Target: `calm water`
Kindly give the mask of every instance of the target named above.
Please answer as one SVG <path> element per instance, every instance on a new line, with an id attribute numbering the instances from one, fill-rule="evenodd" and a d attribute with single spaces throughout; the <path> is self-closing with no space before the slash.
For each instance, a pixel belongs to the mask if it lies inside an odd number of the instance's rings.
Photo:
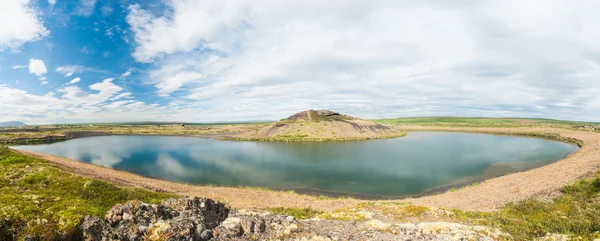
<path id="1" fill-rule="evenodd" d="M 153 136 L 116 136 L 84 138 L 46 145 L 18 146 L 14 148 L 62 156 L 79 161 L 131 172 L 155 178 L 198 184 L 210 184 L 230 186 L 256 186 L 280 189 L 292 189 L 297 191 L 349 195 L 397 196 L 420 193 L 447 188 L 513 172 L 521 171 L 544 165 L 563 158 L 578 150 L 575 146 L 558 142 L 531 138 L 478 134 L 431 132 L 411 132 L 405 138 L 348 142 L 312 143 L 277 143 L 221 141 L 211 139 Z"/>

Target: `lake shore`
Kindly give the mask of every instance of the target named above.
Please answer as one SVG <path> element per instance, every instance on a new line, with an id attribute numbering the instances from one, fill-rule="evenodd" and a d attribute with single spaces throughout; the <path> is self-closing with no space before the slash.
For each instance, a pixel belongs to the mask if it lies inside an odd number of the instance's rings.
<path id="1" fill-rule="evenodd" d="M 553 128 L 535 127 L 511 128 L 468 127 L 445 127 L 410 125 L 397 125 L 393 127 L 403 131 L 449 131 L 496 134 L 545 137 L 570 142 L 579 141 L 582 147 L 579 151 L 567 158 L 551 164 L 527 171 L 494 178 L 484 181 L 478 185 L 436 195 L 413 198 L 390 200 L 384 202 L 410 203 L 418 205 L 464 210 L 489 211 L 499 208 L 508 203 L 534 198 L 548 200 L 556 197 L 559 193 L 560 188 L 582 178 L 591 176 L 600 170 L 600 133 Z M 171 182 L 144 177 L 134 174 L 93 165 L 55 156 L 24 151 L 18 151 L 28 155 L 44 159 L 60 168 L 85 177 L 101 179 L 123 186 L 135 187 L 187 196 L 201 196 L 223 201 L 228 203 L 235 208 L 256 208 L 261 209 L 275 207 L 308 208 L 324 211 L 330 211 L 355 206 L 366 201 L 352 198 L 331 199 L 280 191 L 263 190 L 256 188 L 245 188 L 200 186 Z"/>

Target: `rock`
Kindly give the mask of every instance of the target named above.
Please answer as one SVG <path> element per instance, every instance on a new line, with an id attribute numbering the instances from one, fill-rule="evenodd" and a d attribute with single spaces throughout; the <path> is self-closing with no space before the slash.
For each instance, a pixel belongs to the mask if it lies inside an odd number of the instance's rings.
<path id="1" fill-rule="evenodd" d="M 291 234 L 299 231 L 299 227 L 295 224 L 290 224 L 292 225 L 287 226 L 284 231 L 284 234 L 289 235 Z"/>
<path id="2" fill-rule="evenodd" d="M 338 116 L 341 115 L 337 112 L 334 112 L 330 110 L 316 110 L 316 112 L 318 115 L 325 116 Z"/>
<path id="3" fill-rule="evenodd" d="M 411 223 L 403 223 L 399 224 L 393 225 L 390 227 L 391 232 L 395 234 L 412 235 L 413 235 L 417 234 L 419 230 L 417 226 L 415 224 Z"/>
<path id="4" fill-rule="evenodd" d="M 124 213 L 122 217 L 124 221 L 125 220 L 130 220 L 131 219 L 131 215 L 127 213 Z"/>
<path id="5" fill-rule="evenodd" d="M 382 222 L 382 221 L 373 219 L 375 220 L 370 220 L 366 222 L 367 225 L 372 228 L 380 230 L 384 230 L 388 229 L 391 225 L 392 224 Z"/>
<path id="6" fill-rule="evenodd" d="M 468 226 L 456 223 L 438 222 L 424 222 L 417 224 L 417 227 L 422 234 L 429 235 L 434 235 L 437 239 L 462 240 L 482 240 L 490 241 L 497 240 L 504 234 L 496 229 L 489 228 L 480 226 Z"/>
<path id="7" fill-rule="evenodd" d="M 210 230 L 207 229 L 202 231 L 200 236 L 200 240 L 210 240 L 213 236 L 213 232 L 214 231 Z"/>
<path id="8" fill-rule="evenodd" d="M 216 233 L 215 236 L 217 236 L 221 238 L 228 238 L 237 237 L 241 236 L 244 232 L 244 231 L 241 224 L 241 219 L 239 218 L 227 218 L 226 220 L 222 222 L 220 226 L 219 226 L 215 229 Z"/>
<path id="9" fill-rule="evenodd" d="M 149 227 L 147 226 L 141 225 L 138 227 L 138 231 L 140 234 L 144 234 L 148 231 Z"/>
<path id="10" fill-rule="evenodd" d="M 253 233 L 261 233 L 265 232 L 266 228 L 266 225 L 264 220 L 260 219 L 257 223 L 256 222 L 253 229 Z"/>
<path id="11" fill-rule="evenodd" d="M 84 241 L 130 240 L 134 241 L 151 240 L 160 240 L 171 241 L 180 240 L 193 241 L 258 240 L 310 240 L 317 241 L 350 240 L 477 240 L 481 241 L 492 240 L 498 240 L 505 237 L 503 233 L 495 229 L 479 226 L 468 226 L 460 224 L 439 222 L 414 224 L 410 223 L 386 223 L 379 220 L 370 220 L 365 222 L 319 219 L 299 220 L 290 216 L 265 212 L 261 213 L 250 211 L 231 211 L 222 204 L 205 198 L 184 198 L 165 200 L 159 205 L 133 201 L 117 205 L 107 212 L 103 219 L 91 216 L 84 217 L 81 226 Z M 5 229 L 0 221 L 0 235 Z M 550 237 L 559 237 L 555 235 Z"/>
<path id="12" fill-rule="evenodd" d="M 228 216 L 229 210 L 222 204 L 206 198 L 183 198 L 165 200 L 159 205 L 154 205 L 148 204 L 138 201 L 131 201 L 124 204 L 115 205 L 112 209 L 107 212 L 104 220 L 90 216 L 86 216 L 82 222 L 81 226 L 85 240 L 93 241 L 98 240 L 142 240 L 144 236 L 158 239 L 169 240 L 209 240 L 212 236 L 212 229 L 218 226 Z"/>
<path id="13" fill-rule="evenodd" d="M 551 233 L 547 233 L 546 235 L 535 239 L 535 241 L 564 241 L 571 240 L 570 236 L 565 234 L 559 234 Z M 594 241 L 596 240 L 595 238 Z"/>
<path id="14" fill-rule="evenodd" d="M 103 229 L 101 220 L 99 218 L 92 216 L 89 215 L 84 217 L 81 227 L 83 232 L 83 236 L 84 240 L 89 241 L 100 241 L 102 238 L 102 229 Z"/>
<path id="15" fill-rule="evenodd" d="M 310 238 L 309 241 L 332 241 L 332 239 L 328 237 L 316 236 L 314 236 Z"/>

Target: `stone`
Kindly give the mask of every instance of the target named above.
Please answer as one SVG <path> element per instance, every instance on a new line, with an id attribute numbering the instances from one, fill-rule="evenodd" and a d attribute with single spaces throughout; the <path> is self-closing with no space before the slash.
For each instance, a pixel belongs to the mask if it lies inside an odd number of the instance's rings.
<path id="1" fill-rule="evenodd" d="M 213 231 L 208 229 L 202 231 L 200 236 L 200 240 L 210 240 L 213 236 Z"/>
<path id="2" fill-rule="evenodd" d="M 92 216 L 88 215 L 84 217 L 81 227 L 83 232 L 83 236 L 84 240 L 89 241 L 98 241 L 102 240 L 102 229 L 103 229 L 101 220 L 99 218 Z"/>
<path id="3" fill-rule="evenodd" d="M 242 223 L 242 228 L 245 234 L 246 233 L 254 233 L 254 226 L 257 224 L 252 220 L 244 220 Z"/>
<path id="4" fill-rule="evenodd" d="M 261 233 L 265 232 L 266 228 L 266 225 L 264 220 L 260 219 L 257 223 L 256 222 L 253 229 L 253 233 Z"/>
<path id="5" fill-rule="evenodd" d="M 148 231 L 149 227 L 147 226 L 141 225 L 138 227 L 138 231 L 140 234 L 144 234 Z"/>
<path id="6" fill-rule="evenodd" d="M 570 236 L 565 234 L 547 233 L 546 235 L 535 239 L 535 241 L 564 241 L 571 240 Z M 598 239 L 594 239 L 594 241 L 596 240 Z"/>
<path id="7" fill-rule="evenodd" d="M 222 204 L 206 198 L 182 198 L 165 200 L 159 205 L 152 205 L 137 201 L 131 201 L 124 204 L 115 205 L 105 216 L 104 220 L 90 216 L 86 216 L 81 225 L 83 232 L 84 239 L 89 241 L 102 240 L 141 240 L 142 237 L 151 237 L 159 239 L 164 239 L 165 235 L 168 234 L 167 240 L 209 240 L 208 236 L 212 237 L 212 229 L 216 227 L 228 216 L 229 210 Z"/>
<path id="8" fill-rule="evenodd" d="M 244 231 L 241 224 L 241 219 L 236 217 L 231 217 L 226 219 L 216 228 L 216 232 L 217 232 L 219 237 L 224 238 L 238 237 L 243 235 Z"/>
<path id="9" fill-rule="evenodd" d="M 388 229 L 391 225 L 392 224 L 386 223 L 385 223 L 379 220 L 374 219 L 366 222 L 367 225 L 372 228 L 380 230 L 384 230 Z"/>
<path id="10" fill-rule="evenodd" d="M 117 205 L 107 212 L 104 218 L 89 216 L 84 217 L 80 227 L 83 232 L 83 240 L 90 241 L 130 240 L 136 241 L 151 240 L 174 241 L 178 240 L 195 241 L 256 240 L 307 240 L 322 241 L 345 240 L 470 240 L 489 241 L 502 239 L 507 235 L 495 229 L 481 226 L 470 226 L 454 223 L 435 222 L 409 223 L 386 223 L 379 220 L 370 220 L 366 222 L 318 219 L 298 220 L 287 215 L 268 213 L 259 213 L 250 211 L 232 212 L 222 204 L 206 198 L 182 198 L 165 200 L 160 204 L 148 204 L 137 201 L 133 201 Z M 0 235 L 6 229 L 0 221 Z M 555 239 L 558 235 L 547 235 Z"/>
<path id="11" fill-rule="evenodd" d="M 287 226 L 284 231 L 284 234 L 289 235 L 293 233 L 295 233 L 299 231 L 299 227 L 295 224 L 290 224 L 292 225 Z"/>
<path id="12" fill-rule="evenodd" d="M 417 234 L 419 230 L 417 226 L 415 224 L 411 223 L 402 223 L 400 224 L 392 225 L 390 228 L 390 229 L 394 234 L 413 235 Z"/>

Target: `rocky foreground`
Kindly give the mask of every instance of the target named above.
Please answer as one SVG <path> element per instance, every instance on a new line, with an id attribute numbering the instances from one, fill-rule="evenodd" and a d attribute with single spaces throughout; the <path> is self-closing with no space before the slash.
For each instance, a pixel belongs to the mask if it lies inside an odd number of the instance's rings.
<path id="1" fill-rule="evenodd" d="M 364 222 L 314 219 L 300 220 L 290 216 L 265 212 L 254 212 L 243 210 L 231 210 L 221 203 L 205 198 L 166 199 L 159 205 L 133 201 L 117 205 L 110 210 L 103 219 L 91 216 L 86 216 L 81 226 L 85 240 L 93 241 L 116 240 L 497 240 L 505 234 L 493 229 L 479 226 L 469 226 L 453 223 L 436 222 L 432 223 L 385 223 L 378 220 L 370 220 Z"/>

